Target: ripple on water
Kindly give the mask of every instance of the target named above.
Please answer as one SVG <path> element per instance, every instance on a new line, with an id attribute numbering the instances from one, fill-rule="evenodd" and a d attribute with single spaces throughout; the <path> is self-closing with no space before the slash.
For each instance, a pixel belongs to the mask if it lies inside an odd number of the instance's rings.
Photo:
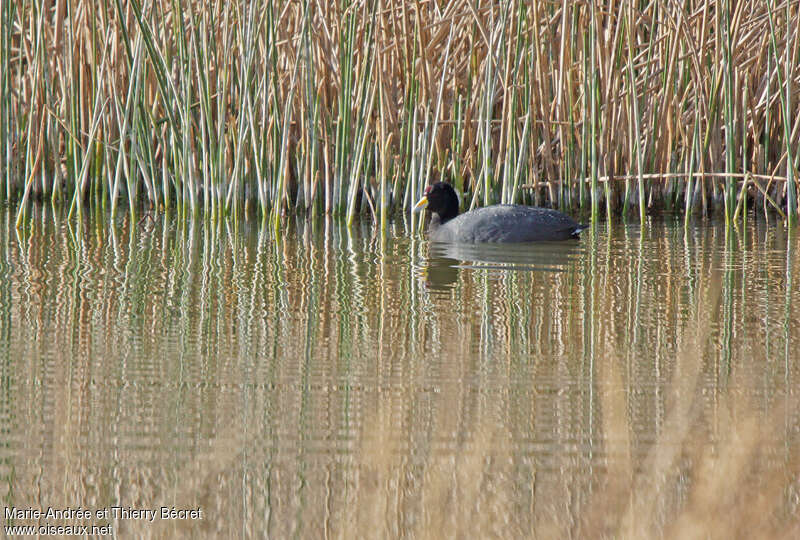
<path id="1" fill-rule="evenodd" d="M 580 241 L 526 245 L 434 245 L 394 221 L 383 239 L 368 222 L 351 229 L 334 220 L 292 222 L 280 237 L 259 226 L 181 226 L 162 216 L 135 228 L 121 218 L 116 228 L 88 221 L 81 229 L 40 219 L 31 232 L 16 235 L 6 212 L 0 222 L 4 256 L 0 264 L 0 356 L 5 392 L 0 421 L 6 443 L 1 457 L 16 471 L 4 478 L 21 502 L 61 497 L 110 501 L 120 494 L 145 503 L 164 499 L 207 505 L 222 516 L 244 495 L 250 516 L 281 537 L 278 524 L 295 520 L 297 531 L 314 533 L 345 516 L 352 503 L 391 499 L 407 519 L 424 519 L 421 503 L 439 488 L 454 500 L 475 491 L 500 507 L 513 500 L 511 515 L 530 525 L 547 512 L 579 512 L 591 502 L 592 487 L 622 466 L 646 471 L 655 448 L 676 453 L 675 466 L 686 479 L 699 452 L 691 440 L 723 445 L 733 418 L 754 418 L 773 428 L 761 443 L 770 464 L 783 467 L 781 448 L 796 448 L 800 416 L 783 401 L 796 398 L 800 345 L 798 236 L 756 220 L 729 232 L 714 222 L 648 221 L 645 225 L 603 224 L 584 233 Z"/>

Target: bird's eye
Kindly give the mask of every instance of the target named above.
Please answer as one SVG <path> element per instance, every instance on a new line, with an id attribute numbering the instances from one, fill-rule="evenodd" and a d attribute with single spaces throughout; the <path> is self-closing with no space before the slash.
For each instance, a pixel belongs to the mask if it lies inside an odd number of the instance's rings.
<path id="1" fill-rule="evenodd" d="M 428 195 L 429 195 L 432 190 L 433 186 L 431 185 L 429 185 L 425 190 L 424 194 L 427 196 Z"/>

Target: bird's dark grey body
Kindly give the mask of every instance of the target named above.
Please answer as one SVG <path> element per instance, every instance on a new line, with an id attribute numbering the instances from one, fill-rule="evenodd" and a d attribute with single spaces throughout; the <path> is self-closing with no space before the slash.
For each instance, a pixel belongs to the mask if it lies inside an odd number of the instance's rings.
<path id="1" fill-rule="evenodd" d="M 474 243 L 511 243 L 568 240 L 578 238 L 579 233 L 588 226 L 579 223 L 562 213 L 551 209 L 518 205 L 503 204 L 480 208 L 458 215 L 458 199 L 452 187 L 442 182 L 437 182 L 426 189 L 425 195 L 416 206 L 417 209 L 428 207 L 432 214 L 430 229 L 430 239 L 435 242 Z"/>
<path id="2" fill-rule="evenodd" d="M 562 240 L 575 239 L 584 227 L 560 212 L 545 208 L 505 204 L 476 209 L 458 216 L 442 224 L 436 214 L 432 217 L 430 228 L 430 239 L 439 242 L 481 243 L 502 242 L 506 243 Z"/>

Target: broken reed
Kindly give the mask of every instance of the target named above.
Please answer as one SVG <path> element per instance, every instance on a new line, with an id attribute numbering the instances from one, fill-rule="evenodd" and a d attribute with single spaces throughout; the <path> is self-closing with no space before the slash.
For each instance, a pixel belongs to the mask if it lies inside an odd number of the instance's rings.
<path id="1" fill-rule="evenodd" d="M 57 0 L 53 2 L 2 2 L 0 13 L 0 198 L 19 201 L 21 219 L 31 198 L 64 202 L 77 214 L 87 205 L 117 213 L 122 200 L 133 215 L 140 208 L 176 209 L 181 215 L 234 216 L 256 207 L 260 216 L 278 225 L 284 212 L 355 214 L 367 210 L 384 225 L 389 211 L 408 207 L 432 178 L 446 178 L 469 194 L 468 206 L 513 201 L 598 211 L 643 214 L 648 206 L 692 212 L 722 209 L 729 221 L 752 201 L 792 218 L 797 215 L 798 103 L 799 3 L 692 0 L 685 2 L 510 2 L 365 0 L 360 2 L 237 2 Z"/>

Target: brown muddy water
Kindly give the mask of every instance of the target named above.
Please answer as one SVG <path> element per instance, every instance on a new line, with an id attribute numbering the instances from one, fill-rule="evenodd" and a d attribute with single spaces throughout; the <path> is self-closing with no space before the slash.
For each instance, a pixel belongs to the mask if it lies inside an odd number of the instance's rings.
<path id="1" fill-rule="evenodd" d="M 89 218 L 78 225 L 39 207 L 19 232 L 12 211 L 0 211 L 0 472 L 5 525 L 97 526 L 119 538 L 267 538 L 498 537 L 502 538 L 791 537 L 800 531 L 800 415 L 797 404 L 800 381 L 800 231 L 758 219 L 728 231 L 718 222 L 654 220 L 644 226 L 601 223 L 576 242 L 494 247 L 433 246 L 396 218 L 383 238 L 366 222 L 349 230 L 338 221 L 291 221 L 280 235 L 251 223 L 193 224 L 159 215 L 136 224 Z M 33 514 L 81 508 L 92 516 Z M 196 512 L 162 515 L 162 507 Z"/>

